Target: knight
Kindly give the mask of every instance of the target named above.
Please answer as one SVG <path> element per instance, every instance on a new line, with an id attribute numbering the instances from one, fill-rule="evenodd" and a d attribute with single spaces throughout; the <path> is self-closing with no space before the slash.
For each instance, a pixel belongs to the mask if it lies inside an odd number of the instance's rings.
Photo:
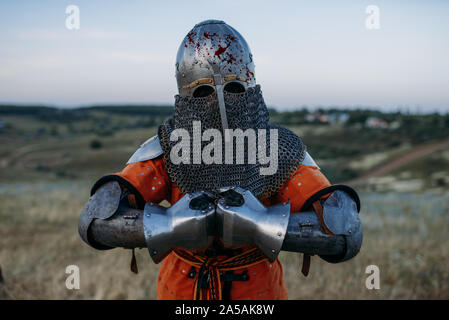
<path id="1" fill-rule="evenodd" d="M 203 299 L 207 300 L 288 299 L 282 266 L 278 257 L 281 250 L 303 254 L 302 273 L 307 276 L 311 256 L 315 255 L 330 263 L 344 262 L 356 256 L 362 245 L 362 227 L 359 217 L 360 201 L 356 192 L 349 186 L 331 184 L 307 151 L 301 139 L 291 130 L 271 123 L 260 85 L 256 83 L 254 62 L 249 46 L 241 34 L 223 21 L 209 20 L 196 24 L 181 42 L 176 58 L 176 77 L 178 88 L 173 116 L 159 126 L 157 135 L 146 141 L 131 157 L 122 172 L 104 176 L 95 183 L 91 190 L 91 196 L 80 215 L 79 230 L 81 238 L 90 246 L 99 250 L 107 250 L 119 247 L 133 249 L 146 247 L 154 263 L 161 263 L 157 286 L 157 299 Z M 253 159 L 261 160 L 264 153 L 276 155 L 277 164 L 275 172 L 263 173 L 264 161 L 247 161 Z M 201 146 L 193 149 L 188 139 L 196 138 L 201 140 Z M 221 147 L 209 148 L 213 139 L 222 139 Z M 249 138 L 251 130 L 260 133 L 252 143 Z M 180 135 L 186 139 L 184 143 L 190 148 L 180 148 Z M 230 154 L 225 146 L 232 146 L 235 151 Z M 161 206 L 163 200 L 171 206 Z M 137 269 L 133 258 L 132 269 Z M 175 154 L 179 161 L 172 161 Z M 227 157 L 228 161 L 218 161 Z"/>

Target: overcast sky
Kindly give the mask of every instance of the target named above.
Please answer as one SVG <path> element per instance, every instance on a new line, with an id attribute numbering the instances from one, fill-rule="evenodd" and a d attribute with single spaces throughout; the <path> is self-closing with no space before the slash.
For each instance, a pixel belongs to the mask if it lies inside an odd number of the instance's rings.
<path id="1" fill-rule="evenodd" d="M 267 104 L 284 110 L 304 106 L 378 107 L 386 109 L 409 108 L 422 111 L 449 111 L 449 1 L 440 0 L 416 1 L 360 1 L 280 1 L 183 1 L 47 0 L 33 1 L 1 0 L 0 5 L 0 103 L 19 103 L 48 104 L 58 106 L 79 106 L 108 103 L 172 104 L 177 93 L 174 66 L 177 49 L 183 38 L 196 23 L 210 18 L 223 20 L 239 31 L 246 39 L 252 50 L 256 67 L 256 80 L 261 85 Z M 65 9 L 72 3 L 80 8 L 80 30 L 68 30 L 65 24 L 66 16 Z M 367 5 L 377 5 L 380 10 L 380 30 L 368 30 L 365 25 Z"/>

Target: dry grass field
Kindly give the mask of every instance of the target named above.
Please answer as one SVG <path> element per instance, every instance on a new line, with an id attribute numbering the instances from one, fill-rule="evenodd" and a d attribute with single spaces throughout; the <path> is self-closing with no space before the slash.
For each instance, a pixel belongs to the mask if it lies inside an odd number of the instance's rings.
<path id="1" fill-rule="evenodd" d="M 121 130 L 112 135 L 99 136 L 94 133 L 69 133 L 62 124 L 55 128 L 59 135 L 38 135 L 33 133 L 49 124 L 26 118 L 9 118 L 5 116 L 3 120 L 12 124 L 15 130 L 0 136 L 0 290 L 0 299 L 155 299 L 157 277 L 159 266 L 153 263 L 145 249 L 136 251 L 140 274 L 136 275 L 129 270 L 130 250 L 118 249 L 107 251 L 97 251 L 89 247 L 80 239 L 77 229 L 79 215 L 89 196 L 90 187 L 102 175 L 120 170 L 138 145 L 156 132 L 156 128 L 142 128 Z M 447 148 L 411 164 L 389 177 L 382 189 L 357 187 L 361 191 L 362 205 L 361 217 L 364 229 L 364 240 L 361 252 L 351 261 L 335 265 L 324 262 L 318 257 L 313 257 L 309 276 L 304 278 L 300 272 L 301 255 L 282 251 L 280 258 L 283 263 L 285 280 L 290 299 L 449 299 L 449 250 L 448 241 L 449 219 L 448 167 L 449 157 Z M 370 264 L 380 267 L 380 290 L 369 290 L 365 287 L 366 269 Z M 65 285 L 67 275 L 65 271 L 68 265 L 77 265 L 80 269 L 81 281 L 79 290 L 68 290 Z M 391 186 L 399 183 L 410 186 L 412 181 L 424 181 L 428 176 L 427 191 L 418 188 L 413 192 L 399 192 Z M 368 167 L 385 161 L 385 156 L 374 150 L 375 160 Z M 366 167 L 366 154 L 356 159 Z M 92 141 L 101 141 L 101 148 L 92 148 Z M 337 163 L 348 163 L 347 158 L 337 158 Z M 399 147 L 390 152 L 402 152 Z M 319 163 L 326 168 L 326 160 Z M 83 122 L 76 127 L 81 131 Z"/>
<path id="2" fill-rule="evenodd" d="M 130 250 L 119 249 L 101 252 L 90 248 L 82 242 L 77 232 L 77 221 L 81 210 L 87 198 L 91 182 L 62 180 L 50 183 L 14 183 L 0 186 L 0 263 L 4 279 L 0 287 L 0 299 L 155 299 L 155 283 L 159 267 L 151 261 L 145 249 L 136 251 L 140 273 L 136 275 L 129 271 Z M 341 264 L 329 264 L 316 257 L 312 258 L 311 271 L 307 279 L 300 274 L 300 255 L 282 252 L 280 258 L 283 263 L 286 283 L 290 299 L 449 299 L 449 249 L 447 245 L 449 224 L 449 203 L 446 196 L 406 194 L 363 194 L 361 216 L 364 228 L 364 241 L 361 252 L 355 259 Z M 65 267 L 73 264 L 79 266 L 81 277 L 80 290 L 68 290 L 65 285 Z M 368 290 L 365 286 L 365 268 L 372 263 L 380 268 L 380 290 Z"/>

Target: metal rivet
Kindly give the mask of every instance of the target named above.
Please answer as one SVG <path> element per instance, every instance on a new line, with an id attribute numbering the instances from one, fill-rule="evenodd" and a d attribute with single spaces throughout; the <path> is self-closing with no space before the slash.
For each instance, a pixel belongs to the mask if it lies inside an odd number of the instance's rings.
<path id="1" fill-rule="evenodd" d="M 148 217 L 150 217 L 150 214 L 148 213 L 145 215 Z"/>
<path id="2" fill-rule="evenodd" d="M 157 250 L 153 250 L 152 254 L 155 255 L 158 253 Z"/>
<path id="3" fill-rule="evenodd" d="M 153 185 L 152 190 L 155 190 L 155 187 Z"/>
<path id="4" fill-rule="evenodd" d="M 183 273 L 187 272 L 183 269 L 182 272 Z"/>
<path id="5" fill-rule="evenodd" d="M 301 186 L 301 182 L 298 182 L 298 186 Z"/>
<path id="6" fill-rule="evenodd" d="M 277 252 L 273 249 L 271 250 L 273 254 L 274 253 Z"/>

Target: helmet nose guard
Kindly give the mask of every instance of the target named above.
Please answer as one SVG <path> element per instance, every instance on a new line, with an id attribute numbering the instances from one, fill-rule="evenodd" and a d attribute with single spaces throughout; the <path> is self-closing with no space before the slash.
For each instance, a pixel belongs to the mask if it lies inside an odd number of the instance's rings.
<path id="1" fill-rule="evenodd" d="M 223 92 L 224 86 L 229 83 L 236 82 L 240 84 L 245 90 L 249 87 L 255 87 L 255 76 L 254 65 L 251 52 L 247 43 L 240 33 L 224 22 L 219 20 L 206 20 L 195 25 L 193 29 L 185 36 L 179 47 L 176 60 L 176 76 L 179 93 L 181 97 L 194 97 L 195 90 L 202 86 L 212 86 L 216 90 L 219 105 L 223 129 L 228 128 Z"/>

